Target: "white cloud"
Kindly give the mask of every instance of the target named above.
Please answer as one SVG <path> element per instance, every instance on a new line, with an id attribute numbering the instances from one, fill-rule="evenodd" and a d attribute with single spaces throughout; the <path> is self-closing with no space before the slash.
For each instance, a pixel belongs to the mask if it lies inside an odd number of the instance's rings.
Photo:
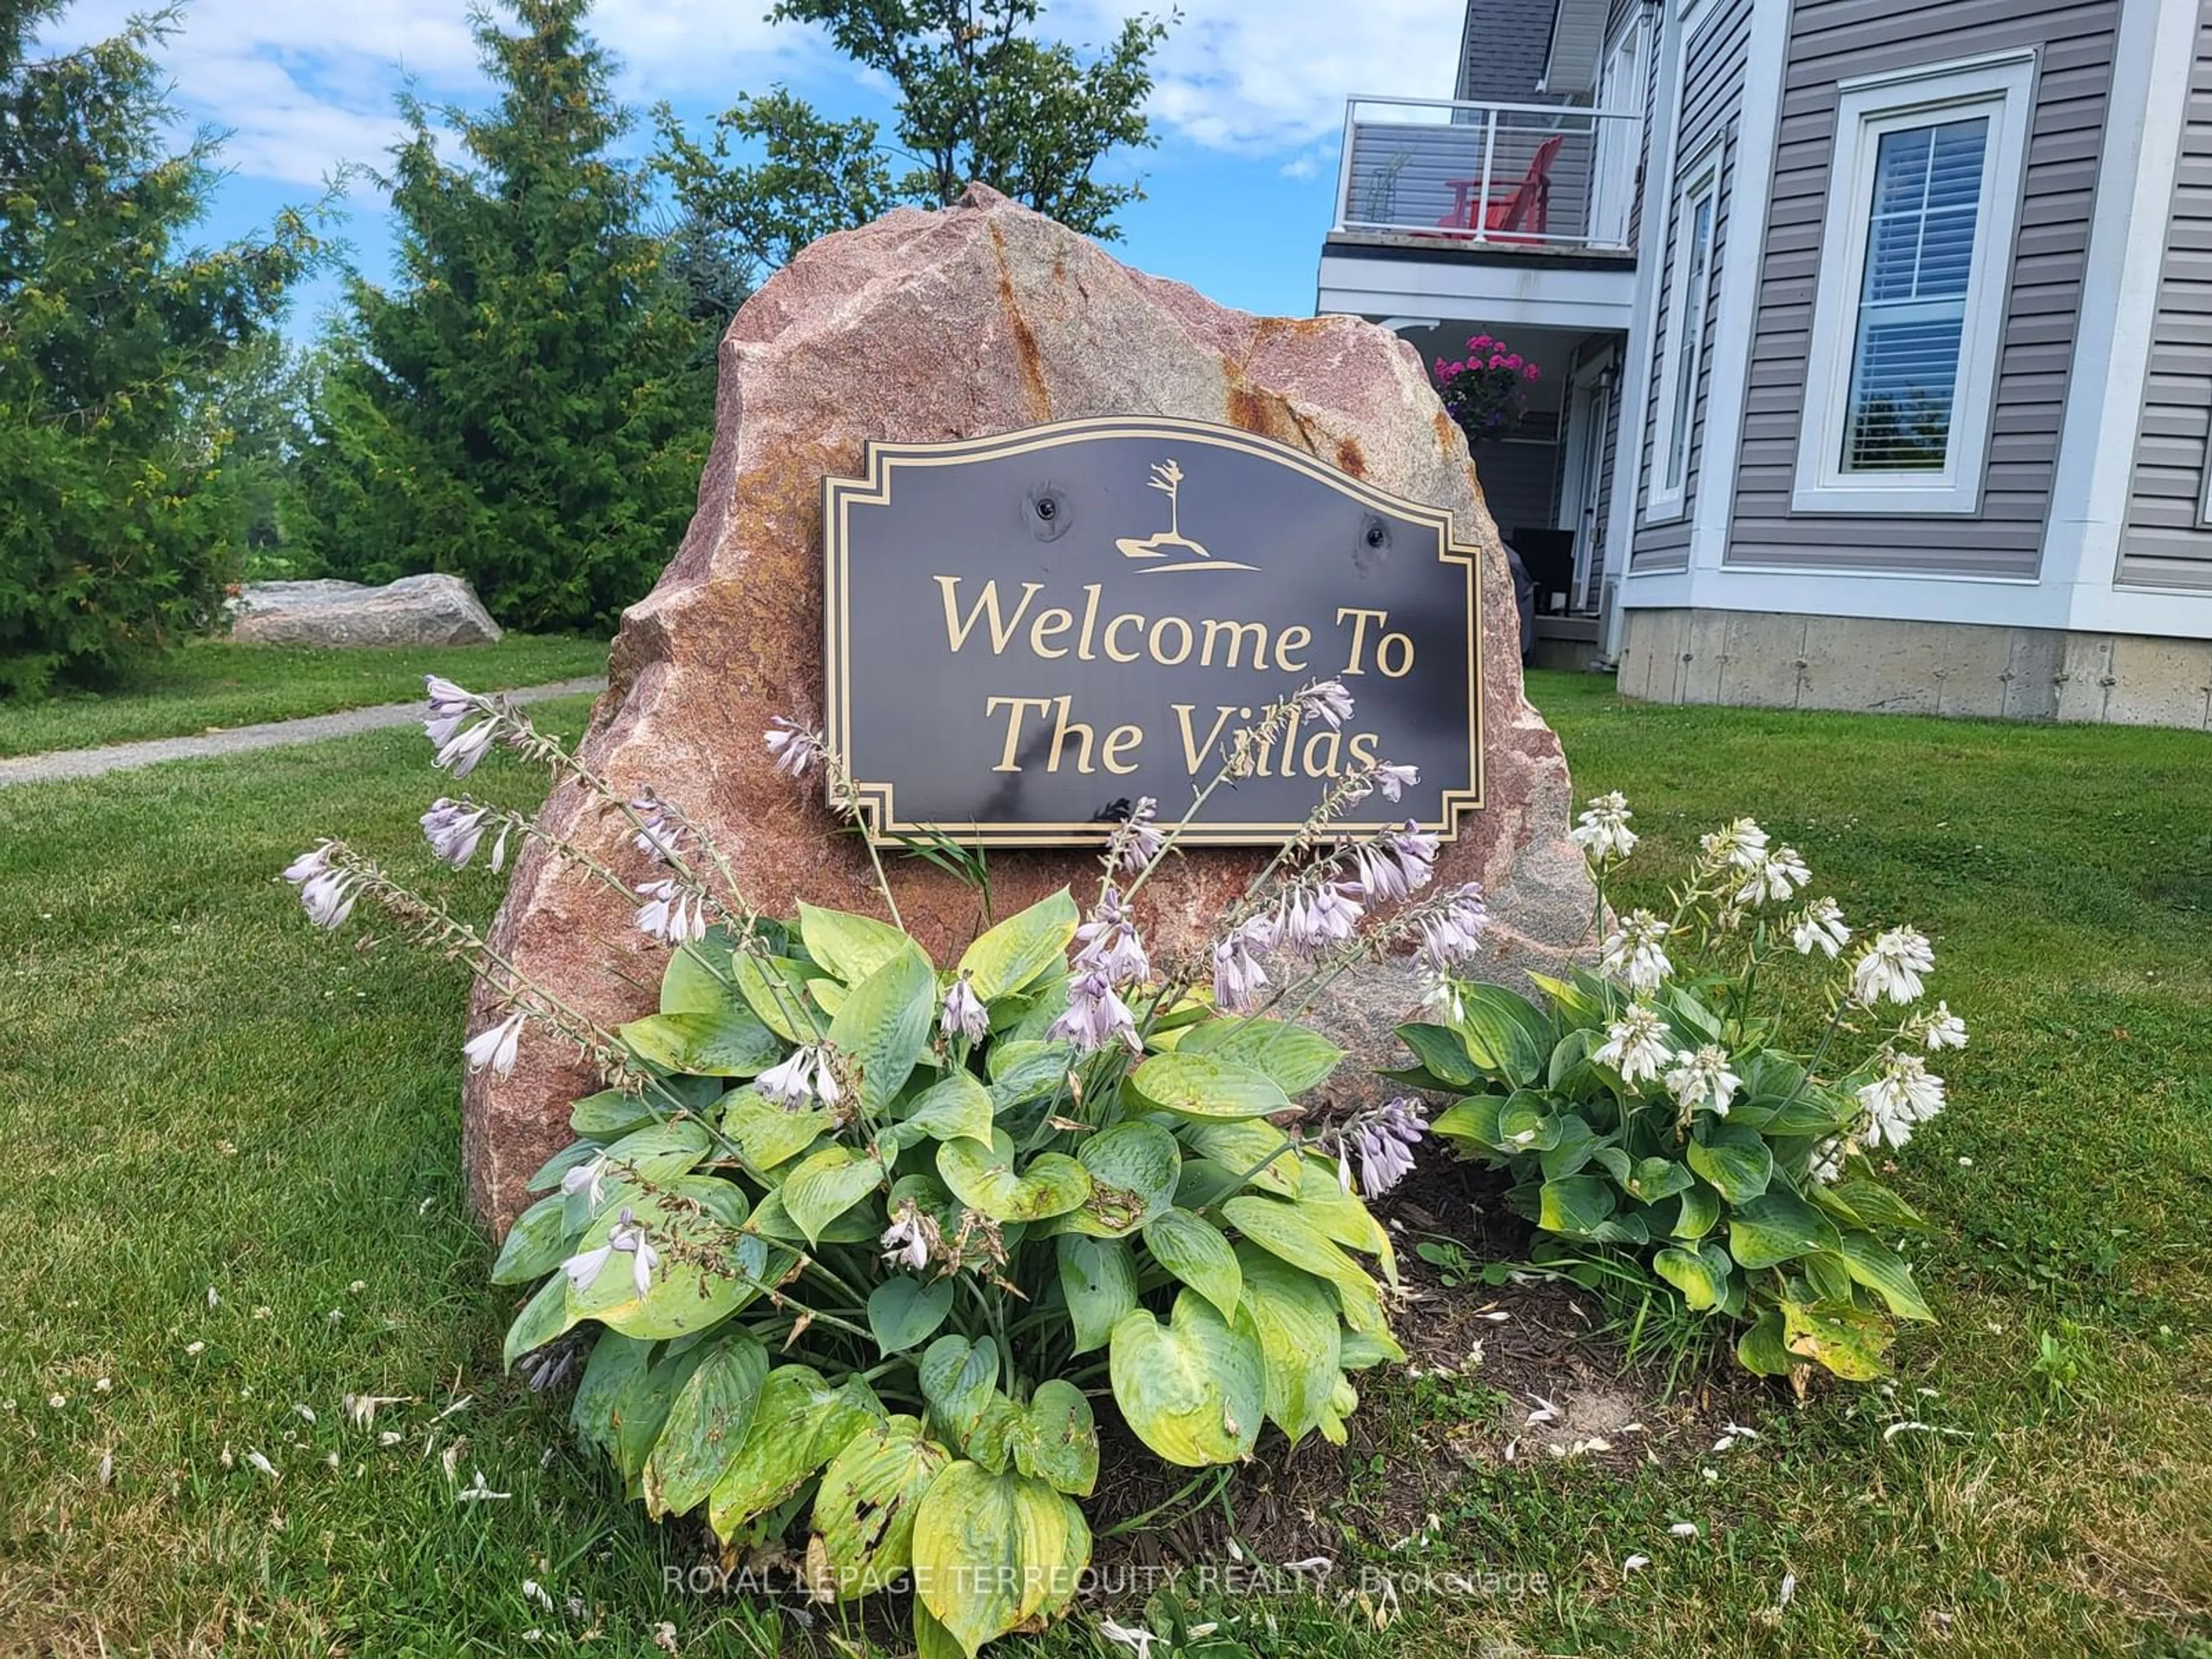
<path id="1" fill-rule="evenodd" d="M 410 80 L 433 101 L 481 91 L 465 0 L 194 0 L 164 55 L 186 125 L 212 124 L 234 133 L 225 160 L 246 176 L 310 185 L 344 161 L 379 163 L 398 130 L 392 96 Z M 1253 154 L 1280 154 L 1314 143 L 1340 126 L 1345 98 L 1355 93 L 1449 94 L 1463 12 L 1443 0 L 1365 0 L 1355 15 L 1343 0 L 1182 0 L 1185 17 L 1160 52 L 1152 112 L 1168 139 Z M 763 21 L 769 0 L 602 0 L 589 27 L 623 61 L 623 96 L 641 106 L 665 97 L 717 108 L 780 77 L 816 81 L 842 71 L 817 35 Z M 1046 28 L 1082 44 L 1108 38 L 1127 14 L 1166 11 L 1170 0 L 1058 0 L 1046 13 Z M 143 0 L 80 0 L 52 35 L 70 44 L 112 31 Z"/>

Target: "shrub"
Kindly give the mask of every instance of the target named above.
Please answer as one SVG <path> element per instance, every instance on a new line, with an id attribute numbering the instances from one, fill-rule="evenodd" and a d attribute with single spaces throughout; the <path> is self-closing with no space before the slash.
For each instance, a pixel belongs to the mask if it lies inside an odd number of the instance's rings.
<path id="1" fill-rule="evenodd" d="M 575 1143 L 543 1168 L 493 1272 L 502 1285 L 544 1281 L 509 1331 L 505 1355 L 546 1383 L 582 1364 L 572 1421 L 656 1517 L 699 1511 L 727 1546 L 777 1540 L 805 1519 L 804 1579 L 822 1597 L 843 1601 L 911 1574 L 920 1650 L 965 1650 L 1063 1610 L 1089 1558 L 1101 1407 L 1166 1463 L 1198 1468 L 1243 1461 L 1270 1421 L 1293 1443 L 1312 1432 L 1341 1443 L 1360 1370 L 1399 1358 L 1376 1277 L 1395 1280 L 1391 1244 L 1354 1188 L 1378 1190 L 1402 1175 L 1418 1121 L 1402 1103 L 1308 1133 L 1291 1115 L 1342 1056 L 1297 1017 L 1351 963 L 1414 941 L 1437 971 L 1466 959 L 1481 927 L 1480 896 L 1466 888 L 1422 899 L 1437 843 L 1412 826 L 1341 843 L 1325 827 L 1348 805 L 1377 791 L 1395 800 L 1411 773 L 1383 765 L 1345 778 L 1226 915 L 1212 951 L 1153 966 L 1134 903 L 1189 821 L 1163 828 L 1147 801 L 1103 834 L 1104 874 L 1086 918 L 1066 889 L 988 929 L 941 969 L 900 927 L 896 894 L 876 868 L 890 921 L 802 904 L 795 919 L 766 918 L 744 901 L 711 839 L 669 801 L 613 793 L 506 706 L 434 679 L 429 733 L 457 775 L 501 742 L 568 770 L 623 813 L 659 873 L 639 888 L 575 848 L 552 843 L 638 905 L 636 925 L 671 947 L 656 1013 L 606 1032 L 521 976 L 464 925 L 341 843 L 325 843 L 287 871 L 314 921 L 336 927 L 364 895 L 483 974 L 509 1011 L 467 1044 L 470 1064 L 504 1073 L 533 1030 L 590 1054 L 609 1085 L 574 1105 Z M 495 867 L 532 821 L 464 800 L 440 800 L 422 820 L 434 852 L 459 867 L 489 838 Z M 1341 720 L 1351 700 L 1334 682 L 1309 687 L 1232 741 L 1190 815 L 1295 718 Z M 827 769 L 833 801 L 857 817 L 843 766 L 816 734 L 780 721 L 767 741 L 786 773 Z"/>
<path id="2" fill-rule="evenodd" d="M 1736 1353 L 1755 1373 L 1793 1374 L 1809 1361 L 1856 1381 L 1880 1376 L 1894 1318 L 1932 1319 L 1909 1266 L 1883 1237 L 1924 1225 L 1911 1207 L 1873 1176 L 1867 1153 L 1900 1147 L 1943 1106 L 1943 1081 L 1926 1070 L 1928 1053 L 1966 1043 L 1965 1026 L 1943 1005 L 1918 1008 L 1934 957 L 1926 938 L 1908 927 L 1879 933 L 1825 988 L 1825 1027 L 1809 1058 L 1780 1046 L 1790 1024 L 1782 959 L 1795 956 L 1838 963 L 1853 935 L 1832 899 L 1802 902 L 1809 874 L 1799 855 L 1745 818 L 1707 837 L 1664 915 L 1635 908 L 1613 923 L 1598 969 L 1537 980 L 1543 1006 L 1492 987 L 1457 986 L 1448 1023 L 1407 1024 L 1400 1032 L 1419 1061 L 1402 1079 L 1462 1097 L 1434 1121 L 1435 1133 L 1509 1174 L 1509 1204 L 1545 1235 L 1539 1259 L 1561 1263 L 1598 1254 L 1663 1280 L 1692 1310 L 1743 1323 Z M 1575 833 L 1598 874 L 1601 919 L 1607 877 L 1637 844 L 1626 804 L 1617 793 L 1592 802 Z"/>

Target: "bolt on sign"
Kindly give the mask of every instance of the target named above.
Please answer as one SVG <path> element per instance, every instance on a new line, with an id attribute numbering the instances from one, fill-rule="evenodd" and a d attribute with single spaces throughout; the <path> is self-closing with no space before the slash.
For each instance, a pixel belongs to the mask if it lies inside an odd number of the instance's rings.
<path id="1" fill-rule="evenodd" d="M 1224 426 L 1134 416 L 1062 422 L 981 440 L 867 446 L 865 478 L 824 480 L 826 721 L 878 842 L 931 832 L 989 847 L 1091 845 L 1141 796 L 1157 797 L 1162 819 L 1174 821 L 1218 769 L 1231 734 L 1308 682 L 1340 678 L 1357 706 L 1341 730 L 1307 720 L 1265 746 L 1249 775 L 1217 791 L 1182 838 L 1187 844 L 1267 844 L 1302 823 L 1332 778 L 1378 761 L 1417 766 L 1420 781 L 1395 805 L 1373 793 L 1340 826 L 1352 832 L 1413 819 L 1446 838 L 1483 799 L 1480 558 L 1455 538 L 1450 513 L 1390 496 L 1285 446 Z"/>

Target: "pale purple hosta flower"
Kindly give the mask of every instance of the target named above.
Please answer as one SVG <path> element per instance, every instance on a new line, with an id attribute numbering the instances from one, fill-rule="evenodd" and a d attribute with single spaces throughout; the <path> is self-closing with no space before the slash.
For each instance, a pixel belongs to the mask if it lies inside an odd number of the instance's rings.
<path id="1" fill-rule="evenodd" d="M 934 1223 L 911 1198 L 903 1200 L 894 1212 L 890 1226 L 880 1237 L 884 1261 L 917 1273 L 927 1267 L 939 1232 Z"/>
<path id="2" fill-rule="evenodd" d="M 1285 902 L 1279 922 L 1279 939 L 1287 947 L 1309 959 L 1322 955 L 1332 945 L 1352 937 L 1364 913 L 1363 907 L 1346 884 L 1326 881 L 1316 887 L 1293 892 Z"/>
<path id="3" fill-rule="evenodd" d="M 459 732 L 438 750 L 432 763 L 439 769 L 450 769 L 456 781 L 466 777 L 487 754 L 496 735 L 496 721 L 487 719 Z"/>
<path id="4" fill-rule="evenodd" d="M 1770 838 L 1765 831 L 1753 819 L 1746 817 L 1738 819 L 1723 830 L 1701 837 L 1701 847 L 1708 858 L 1722 865 L 1731 866 L 1747 873 L 1758 869 L 1766 858 Z"/>
<path id="5" fill-rule="evenodd" d="M 1127 874 L 1139 874 L 1159 855 L 1166 837 L 1156 825 L 1157 800 L 1149 795 L 1139 799 L 1122 825 L 1117 867 Z"/>
<path id="6" fill-rule="evenodd" d="M 333 843 L 326 840 L 318 843 L 314 848 L 295 859 L 282 873 L 282 879 L 295 884 L 304 884 L 325 872 L 330 867 L 330 849 Z"/>
<path id="7" fill-rule="evenodd" d="M 1909 1040 L 1916 1041 L 1929 1051 L 1954 1048 L 1964 1049 L 1967 1043 L 1967 1030 L 1963 1021 L 1950 1012 L 1946 1003 L 1939 1001 L 1933 1012 L 1923 1014 L 1909 1023 L 1906 1028 Z"/>
<path id="8" fill-rule="evenodd" d="M 684 890 L 675 878 L 665 878 L 638 886 L 637 891 L 648 899 L 636 912 L 636 926 L 650 937 L 672 945 L 679 945 L 704 937 L 708 930 L 704 896 Z"/>
<path id="9" fill-rule="evenodd" d="M 1589 799 L 1587 809 L 1578 818 L 1577 828 L 1570 831 L 1570 839 L 1584 851 L 1586 857 L 1595 865 L 1627 858 L 1632 852 L 1640 837 L 1627 826 L 1633 815 L 1622 794 L 1618 791 Z"/>
<path id="10" fill-rule="evenodd" d="M 1653 1008 L 1640 1004 L 1631 1006 L 1620 1018 L 1608 1025 L 1606 1042 L 1591 1054 L 1592 1061 L 1617 1070 L 1625 1086 L 1632 1091 L 1642 1079 L 1656 1077 L 1670 1056 L 1666 1024 Z"/>
<path id="11" fill-rule="evenodd" d="M 638 849 L 660 862 L 672 863 L 681 848 L 683 828 L 666 805 L 648 789 L 629 801 L 629 809 L 635 816 L 639 827 L 632 840 Z"/>
<path id="12" fill-rule="evenodd" d="M 1857 1002 L 1870 1006 L 1884 997 L 1900 1006 L 1917 1000 L 1924 992 L 1921 975 L 1933 970 L 1933 948 L 1925 936 L 1911 927 L 1899 927 L 1881 933 L 1870 944 L 1852 969 L 1852 995 Z"/>
<path id="13" fill-rule="evenodd" d="M 465 868 L 472 858 L 482 836 L 489 808 L 468 805 L 441 797 L 418 820 L 434 857 L 455 870 Z"/>
<path id="14" fill-rule="evenodd" d="M 1422 918 L 1420 956 L 1425 967 L 1442 975 L 1472 957 L 1478 951 L 1487 915 L 1480 884 L 1468 882 L 1454 891 L 1443 904 Z"/>
<path id="15" fill-rule="evenodd" d="M 1663 947 L 1672 931 L 1670 923 L 1644 908 L 1630 912 L 1605 942 L 1600 972 L 1619 976 L 1639 996 L 1653 993 L 1674 971 Z"/>
<path id="16" fill-rule="evenodd" d="M 489 710 L 488 700 L 435 674 L 426 674 L 425 682 L 428 707 L 423 723 L 424 733 L 434 747 L 441 749 L 451 741 L 459 727 L 471 715 Z"/>
<path id="17" fill-rule="evenodd" d="M 639 1297 L 646 1295 L 650 1288 L 651 1273 L 659 1261 L 659 1253 L 647 1240 L 644 1230 L 636 1224 L 633 1211 L 625 1206 L 605 1244 L 570 1257 L 561 1265 L 573 1288 L 580 1292 L 590 1291 L 615 1253 L 626 1253 L 632 1255 L 633 1288 Z"/>
<path id="18" fill-rule="evenodd" d="M 1844 921 L 1838 906 L 1833 897 L 1826 897 L 1809 905 L 1796 920 L 1792 930 L 1793 944 L 1800 954 L 1809 956 L 1817 949 L 1832 961 L 1850 940 L 1851 932 Z"/>
<path id="19" fill-rule="evenodd" d="M 1077 976 L 1072 983 L 1069 1007 L 1047 1032 L 1051 1040 L 1070 1042 L 1079 1050 L 1091 1053 L 1120 1041 L 1133 1054 L 1142 1053 L 1142 1043 L 1136 1032 L 1132 1012 L 1118 996 L 1108 974 L 1094 968 Z"/>
<path id="20" fill-rule="evenodd" d="M 1408 819 L 1399 830 L 1351 849 L 1360 895 L 1369 904 L 1401 900 L 1429 884 L 1439 848 L 1439 837 L 1421 830 L 1417 822 Z"/>
<path id="21" fill-rule="evenodd" d="M 1235 1014 L 1249 1013 L 1259 1006 L 1261 993 L 1271 983 L 1256 957 L 1273 947 L 1276 933 L 1271 918 L 1255 915 L 1241 924 L 1213 947 L 1213 986 L 1216 1006 L 1222 1012 Z"/>
<path id="22" fill-rule="evenodd" d="M 327 868 L 303 882 L 299 897 L 313 925 L 332 930 L 344 924 L 358 896 L 358 887 L 343 872 Z"/>
<path id="23" fill-rule="evenodd" d="M 764 743 L 775 761 L 776 771 L 793 779 L 803 777 L 824 756 L 824 744 L 821 735 L 783 716 L 773 718 L 769 730 L 763 734 Z"/>
<path id="24" fill-rule="evenodd" d="M 1917 1054 L 1885 1054 L 1882 1075 L 1856 1091 L 1869 1116 L 1869 1132 L 1873 1143 L 1901 1149 L 1911 1138 L 1912 1126 L 1932 1119 L 1944 1109 L 1945 1094 L 1942 1079 L 1927 1071 L 1925 1060 Z"/>
<path id="25" fill-rule="evenodd" d="M 1360 1153 L 1360 1186 L 1364 1198 L 1376 1200 L 1399 1183 L 1415 1166 L 1411 1149 L 1420 1142 L 1428 1129 L 1419 1100 L 1410 1097 L 1395 1099 L 1347 1126 L 1346 1140 Z M 1347 1149 L 1340 1155 L 1340 1182 L 1348 1187 L 1349 1160 Z"/>
<path id="26" fill-rule="evenodd" d="M 1674 1054 L 1674 1066 L 1665 1074 L 1666 1085 L 1685 1113 L 1703 1107 L 1724 1118 L 1739 1088 L 1741 1081 L 1729 1068 L 1731 1058 L 1725 1049 L 1708 1043 L 1693 1051 L 1681 1050 Z"/>
<path id="27" fill-rule="evenodd" d="M 1786 902 L 1810 881 L 1809 870 L 1795 848 L 1785 847 L 1764 855 L 1748 869 L 1748 878 L 1735 894 L 1735 903 L 1745 905 Z"/>
<path id="28" fill-rule="evenodd" d="M 526 1019 L 525 1012 L 518 1009 L 502 1020 L 477 1035 L 465 1044 L 464 1050 L 470 1073 L 489 1069 L 501 1079 L 510 1077 L 516 1063 L 520 1034 Z"/>
<path id="29" fill-rule="evenodd" d="M 1384 763 L 1376 765 L 1369 775 L 1386 799 L 1393 803 L 1400 801 L 1405 788 L 1419 784 L 1419 772 L 1417 767 Z"/>
<path id="30" fill-rule="evenodd" d="M 981 1042 L 988 1033 L 988 1013 L 986 1006 L 971 988 L 969 974 L 963 972 L 956 978 L 945 994 L 941 1009 L 940 1029 L 948 1038 L 958 1032 L 971 1043 Z"/>
<path id="31" fill-rule="evenodd" d="M 1293 702 L 1297 711 L 1304 717 L 1320 720 L 1335 730 L 1353 714 L 1354 702 L 1351 694 L 1340 680 L 1332 678 L 1310 683 L 1294 694 Z"/>
<path id="32" fill-rule="evenodd" d="M 818 1099 L 823 1107 L 834 1109 L 842 1095 L 828 1045 L 805 1045 L 796 1049 L 781 1062 L 757 1076 L 755 1086 L 759 1094 L 788 1111 L 799 1110 L 810 1099 Z"/>
<path id="33" fill-rule="evenodd" d="M 1141 982 L 1151 977 L 1151 965 L 1133 918 L 1119 890 L 1109 882 L 1090 920 L 1078 928 L 1075 937 L 1084 946 L 1073 961 L 1077 970 L 1102 973 L 1116 987 Z"/>
<path id="34" fill-rule="evenodd" d="M 1366 903 L 1392 903 L 1407 896 L 1412 890 L 1407 879 L 1404 867 L 1379 844 L 1360 843 L 1350 850 L 1358 889 Z"/>

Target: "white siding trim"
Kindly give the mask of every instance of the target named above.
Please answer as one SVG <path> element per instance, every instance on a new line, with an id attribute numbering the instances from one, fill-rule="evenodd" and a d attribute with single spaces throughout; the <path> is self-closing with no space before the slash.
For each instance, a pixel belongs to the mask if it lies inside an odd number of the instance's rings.
<path id="1" fill-rule="evenodd" d="M 1710 343 L 1706 321 L 1717 279 L 1713 259 L 1722 210 L 1720 191 L 1725 132 L 1708 142 L 1682 171 L 1672 203 L 1668 241 L 1673 276 L 1666 307 L 1667 329 L 1660 361 L 1657 396 L 1653 412 L 1652 471 L 1644 522 L 1654 524 L 1679 520 L 1686 510 L 1686 490 L 1695 435 L 1698 380 Z M 1696 295 L 1689 292 L 1698 240 L 1705 244 L 1701 287 Z M 1669 480 L 1669 455 L 1678 439 L 1682 446 L 1682 476 Z M 1699 207 L 1709 209 L 1703 238 L 1697 235 Z M 1694 346 L 1686 364 L 1681 349 L 1686 335 Z M 1682 408 L 1685 374 L 1687 381 L 1687 406 Z"/>
<path id="2" fill-rule="evenodd" d="M 1829 185 L 1823 244 L 1834 253 L 1822 263 L 1816 289 L 1808 376 L 1806 418 L 1799 442 L 1792 508 L 1796 513 L 1969 514 L 1978 511 L 1992 416 L 1996 374 L 2033 106 L 2037 52 L 2031 49 L 1915 68 L 1898 74 L 1862 77 L 1841 83 L 1835 153 Z M 1850 475 L 1835 463 L 1843 436 L 1871 205 L 1876 135 L 1887 126 L 1952 108 L 1990 107 L 1991 120 L 1946 465 L 1938 474 Z"/>

